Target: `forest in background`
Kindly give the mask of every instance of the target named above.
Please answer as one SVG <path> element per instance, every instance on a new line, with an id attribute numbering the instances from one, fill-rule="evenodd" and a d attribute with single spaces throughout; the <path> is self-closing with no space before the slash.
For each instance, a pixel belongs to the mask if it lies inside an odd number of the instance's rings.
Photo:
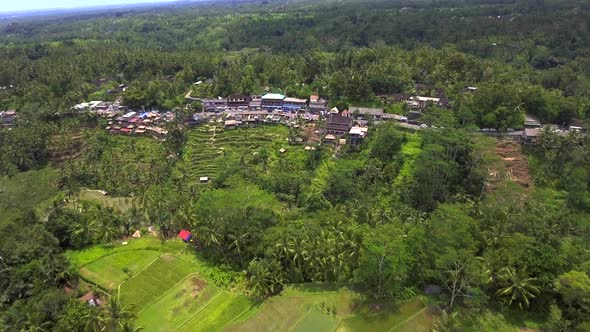
<path id="1" fill-rule="evenodd" d="M 543 331 L 590 331 L 590 270 L 589 214 L 590 210 L 590 152 L 586 136 L 559 137 L 546 131 L 538 147 L 525 150 L 532 178 L 527 189 L 507 181 L 488 191 L 490 172 L 498 165 L 488 141 L 472 133 L 474 128 L 521 128 L 524 113 L 534 114 L 545 123 L 565 124 L 590 118 L 590 5 L 584 1 L 381 1 L 359 2 L 264 1 L 192 4 L 61 14 L 32 19 L 0 19 L 0 110 L 16 109 L 19 117 L 15 128 L 0 131 L 0 213 L 1 242 L 0 327 L 10 331 L 33 330 L 86 331 L 106 325 L 115 330 L 130 328 L 130 322 L 83 306 L 62 291 L 63 285 L 75 285 L 78 273 L 63 255 L 63 251 L 111 241 L 130 234 L 132 229 L 154 224 L 165 238 L 185 227 L 195 232 L 199 251 L 227 272 L 220 274 L 221 283 L 244 283 L 258 299 L 277 294 L 285 284 L 312 282 L 346 283 L 379 301 L 399 301 L 422 291 L 426 285 L 439 285 L 444 289 L 446 314 L 440 317 L 439 329 L 510 330 L 506 320 L 518 313 L 534 317 Z M 226 153 L 222 170 L 211 186 L 201 187 L 187 180 L 190 133 L 180 127 L 177 138 L 163 143 L 109 136 L 95 130 L 104 123 L 92 116 L 71 114 L 71 106 L 85 100 L 106 100 L 115 98 L 106 91 L 124 83 L 130 87 L 121 95 L 129 107 L 173 110 L 183 119 L 184 96 L 195 81 L 210 79 L 213 83 L 192 91 L 204 97 L 228 96 L 233 93 L 281 92 L 304 98 L 314 93 L 328 97 L 332 105 L 384 106 L 377 95 L 416 92 L 417 83 L 431 86 L 428 96 L 442 88 L 452 103 L 452 111 L 429 108 L 427 115 L 444 130 L 409 133 L 387 124 L 371 128 L 370 139 L 358 149 L 346 149 L 335 159 L 330 148 L 319 148 L 311 153 L 276 154 L 276 145 L 258 147 L 256 151 Z M 64 199 L 73 199 L 81 186 L 108 190 L 120 196 L 133 196 L 130 210 L 120 211 L 87 202 L 77 210 L 58 205 Z M 72 147 L 79 143 L 68 139 L 72 130 L 84 136 L 82 156 L 58 165 L 50 164 L 49 150 L 56 144 Z M 31 195 L 14 193 L 10 183 L 36 188 Z M 53 212 L 44 220 L 38 206 L 54 204 Z M 466 86 L 478 86 L 477 93 L 465 93 Z"/>

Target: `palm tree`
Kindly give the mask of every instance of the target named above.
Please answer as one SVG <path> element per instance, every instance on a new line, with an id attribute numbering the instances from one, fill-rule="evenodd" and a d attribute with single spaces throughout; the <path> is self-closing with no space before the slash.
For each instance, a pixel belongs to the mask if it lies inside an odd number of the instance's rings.
<path id="1" fill-rule="evenodd" d="M 154 199 L 152 195 L 148 191 L 142 190 L 141 194 L 134 196 L 135 203 L 137 204 L 141 211 L 146 215 L 149 210 L 150 206 L 154 201 Z"/>
<path id="2" fill-rule="evenodd" d="M 123 327 L 120 331 L 123 332 L 138 332 L 144 329 L 144 327 L 136 327 L 130 322 L 126 322 Z"/>
<path id="3" fill-rule="evenodd" d="M 104 317 L 102 316 L 100 311 L 96 308 L 92 308 L 89 312 L 89 313 L 84 316 L 83 319 L 85 322 L 85 331 L 92 332 L 99 332 L 103 331 L 104 325 Z"/>
<path id="4" fill-rule="evenodd" d="M 434 324 L 432 331 L 435 332 L 451 332 L 457 330 L 461 325 L 457 317 L 457 311 L 450 314 L 445 310 L 444 310 L 441 315 Z"/>
<path id="5" fill-rule="evenodd" d="M 243 249 L 246 245 L 250 237 L 250 233 L 244 233 L 244 234 L 237 236 L 230 234 L 228 236 L 229 241 L 230 239 L 230 244 L 228 248 L 230 251 L 235 249 L 235 251 L 239 254 L 241 254 Z"/>
<path id="6" fill-rule="evenodd" d="M 239 259 L 241 267 L 244 265 L 244 256 L 246 255 L 241 252 L 248 247 L 247 246 L 250 239 L 250 233 L 246 233 L 236 236 L 237 235 L 230 234 L 227 236 L 230 243 L 228 247 L 229 251 L 235 251 Z"/>
<path id="7" fill-rule="evenodd" d="M 257 259 L 250 262 L 248 269 L 249 277 L 248 281 L 250 288 L 255 296 L 260 297 L 265 297 L 271 293 L 270 281 L 272 277 L 272 274 L 268 268 L 266 260 Z"/>
<path id="8" fill-rule="evenodd" d="M 123 330 L 135 316 L 130 310 L 130 308 L 122 306 L 119 300 L 119 294 L 111 296 L 105 310 L 104 314 L 105 320 L 104 318 L 105 326 L 107 331 L 116 331 Z"/>
<path id="9" fill-rule="evenodd" d="M 140 209 L 133 205 L 122 219 L 122 223 L 124 230 L 125 235 L 129 236 L 130 235 L 133 228 L 135 228 L 140 225 L 141 221 L 141 214 Z"/>
<path id="10" fill-rule="evenodd" d="M 208 225 L 202 225 L 198 227 L 198 231 L 197 233 L 200 239 L 199 239 L 203 244 L 206 248 L 208 248 L 215 244 L 215 245 L 219 245 L 220 244 L 219 240 L 221 236 L 220 235 L 216 229 L 212 226 Z"/>
<path id="11" fill-rule="evenodd" d="M 176 218 L 179 222 L 179 226 L 185 228 L 192 228 L 195 226 L 194 223 L 196 219 L 196 218 L 193 212 L 193 203 L 189 201 L 186 201 L 185 203 L 181 205 L 176 214 Z"/>
<path id="12" fill-rule="evenodd" d="M 530 304 L 530 300 L 535 298 L 535 295 L 539 293 L 539 288 L 534 283 L 536 278 L 529 277 L 523 272 L 518 273 L 509 268 L 504 268 L 499 275 L 500 283 L 504 286 L 497 291 L 498 296 L 509 297 L 509 305 L 514 302 L 518 303 L 519 308 L 523 310 L 523 304 L 528 308 Z"/>
<path id="13" fill-rule="evenodd" d="M 97 231 L 97 237 L 106 244 L 116 238 L 118 234 L 118 230 L 113 224 L 112 220 L 110 218 L 102 217 L 95 221 L 93 224 Z"/>
<path id="14" fill-rule="evenodd" d="M 293 263 L 301 270 L 306 256 L 308 252 L 306 248 L 307 246 L 307 242 L 305 238 L 298 238 L 288 242 L 288 246 L 287 250 L 291 257 Z"/>

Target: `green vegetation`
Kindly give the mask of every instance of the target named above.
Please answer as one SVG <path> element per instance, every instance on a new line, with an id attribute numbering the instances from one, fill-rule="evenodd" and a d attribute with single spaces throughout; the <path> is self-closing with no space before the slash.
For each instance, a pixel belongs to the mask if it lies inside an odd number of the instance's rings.
<path id="1" fill-rule="evenodd" d="M 120 288 L 120 295 L 123 302 L 134 306 L 139 309 L 156 298 L 162 293 L 162 289 L 169 289 L 191 272 L 191 267 L 180 258 L 170 255 L 161 256 L 140 273 L 123 283 Z"/>
<path id="2" fill-rule="evenodd" d="M 340 325 L 336 331 L 426 331 L 430 331 L 432 327 L 432 323 L 433 319 L 432 315 L 428 313 L 428 308 L 418 299 L 400 305 L 399 307 L 388 308 L 382 309 L 382 312 L 371 312 L 369 307 L 363 309 L 359 315 L 345 320 Z"/>
<path id="3" fill-rule="evenodd" d="M 287 138 L 288 130 L 281 126 L 270 126 L 254 128 L 231 130 L 225 130 L 221 127 L 213 126 L 204 126 L 192 130 L 187 133 L 187 142 L 183 157 L 184 165 L 181 169 L 186 169 L 187 173 L 184 175 L 196 183 L 200 177 L 205 176 L 215 179 L 224 169 L 227 164 L 235 163 L 239 162 L 240 156 L 248 155 L 250 159 L 260 150 L 271 147 L 276 148 L 277 152 L 282 147 L 287 145 L 285 139 Z"/>
<path id="4" fill-rule="evenodd" d="M 191 2 L 129 9 L 74 11 L 0 17 L 0 111 L 16 109 L 17 118 L 1 116 L 0 139 L 0 331 L 132 331 L 141 325 L 148 331 L 291 331 L 327 330 L 352 331 L 512 331 L 527 328 L 549 331 L 588 331 L 590 292 L 590 136 L 589 7 L 586 1 L 430 1 L 302 1 Z M 203 103 L 185 97 L 188 91 L 195 98 L 224 98 L 236 93 L 255 94 L 278 92 L 301 99 L 318 94 L 343 111 L 351 105 L 381 107 L 387 112 L 417 116 L 429 126 L 418 128 L 353 113 L 354 120 L 370 128 L 360 144 L 335 146 L 321 139 L 329 128 L 324 117 L 313 124 L 301 117 L 297 126 L 261 125 L 233 130 L 221 129 L 226 113 L 207 123 L 192 124 L 192 113 L 203 111 Z M 157 109 L 175 116 L 163 125 L 166 137 L 113 136 L 104 131 L 110 120 L 71 106 L 96 98 L 119 102 L 135 111 Z M 550 125 L 582 127 L 578 132 L 541 129 L 534 145 L 515 143 L 526 113 Z M 401 101 L 411 95 L 445 98 L 439 105 L 427 105 L 417 114 Z M 78 299 L 92 290 L 104 304 L 94 308 Z M 181 229 L 193 233 L 187 244 L 176 238 Z M 201 176 L 211 177 L 210 184 L 200 183 Z"/>
<path id="5" fill-rule="evenodd" d="M 214 286 L 210 285 L 196 275 L 189 275 L 174 287 L 168 290 L 166 294 L 141 310 L 138 316 L 137 325 L 146 327 L 146 330 L 155 331 L 170 331 L 190 320 L 193 316 L 204 308 L 214 304 L 211 302 L 218 297 L 230 296 Z"/>
<path id="6" fill-rule="evenodd" d="M 45 168 L 40 170 L 35 170 L 19 173 L 11 177 L 0 178 L 0 227 L 4 226 L 8 222 L 22 215 L 23 212 L 34 210 L 40 215 L 46 212 L 44 209 L 50 207 L 50 204 L 43 204 L 58 193 L 57 181 L 58 175 L 53 168 Z"/>
<path id="7" fill-rule="evenodd" d="M 116 253 L 81 267 L 80 273 L 84 277 L 95 282 L 106 289 L 113 289 L 122 282 L 131 276 L 136 274 L 147 265 L 152 262 L 159 256 L 159 252 L 144 250 L 139 250 L 130 252 Z"/>

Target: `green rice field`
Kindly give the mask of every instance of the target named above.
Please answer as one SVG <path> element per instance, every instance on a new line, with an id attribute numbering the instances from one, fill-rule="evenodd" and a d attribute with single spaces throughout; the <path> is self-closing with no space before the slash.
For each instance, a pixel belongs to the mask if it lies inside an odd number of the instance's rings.
<path id="1" fill-rule="evenodd" d="M 205 125 L 191 130 L 188 134 L 188 138 L 183 158 L 184 166 L 191 180 L 197 181 L 199 177 L 207 176 L 213 178 L 220 172 L 228 157 L 237 159 L 242 153 L 253 153 L 261 147 L 268 147 L 273 144 L 286 145 L 286 139 L 288 135 L 288 128 L 281 126 L 263 126 L 251 128 L 242 128 L 226 130 L 220 127 Z"/>
<path id="2" fill-rule="evenodd" d="M 395 306 L 386 306 L 376 311 L 366 302 L 363 296 L 345 287 L 339 288 L 333 285 L 317 285 L 311 284 L 287 286 L 281 294 L 260 302 L 242 294 L 218 287 L 206 278 L 212 270 L 208 263 L 186 249 L 186 244 L 179 240 L 162 241 L 150 236 L 139 239 L 132 239 L 125 245 L 96 246 L 66 253 L 72 264 L 80 268 L 80 273 L 84 279 L 105 289 L 119 296 L 122 304 L 129 306 L 136 315 L 136 326 L 142 326 L 144 331 L 165 332 L 214 331 L 430 331 L 434 317 L 429 312 L 427 305 L 420 298 Z"/>

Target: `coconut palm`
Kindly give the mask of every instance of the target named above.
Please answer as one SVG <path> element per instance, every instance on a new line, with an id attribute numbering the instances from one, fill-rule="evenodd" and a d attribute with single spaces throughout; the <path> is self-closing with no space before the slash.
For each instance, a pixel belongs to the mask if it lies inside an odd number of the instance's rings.
<path id="1" fill-rule="evenodd" d="M 512 269 L 508 268 L 504 268 L 499 275 L 500 284 L 504 286 L 497 291 L 498 296 L 509 297 L 509 304 L 516 302 L 521 310 L 523 308 L 523 304 L 527 307 L 529 307 L 531 299 L 534 299 L 539 292 L 539 288 L 535 285 L 536 278 L 529 277 L 523 272 L 518 273 Z"/>
<path id="2" fill-rule="evenodd" d="M 220 243 L 219 238 L 220 240 L 221 236 L 218 232 L 213 226 L 209 225 L 201 225 L 197 228 L 197 232 L 200 242 L 206 247 L 204 248 L 208 248 L 214 245 L 219 245 Z"/>
<path id="3" fill-rule="evenodd" d="M 85 322 L 85 331 L 92 332 L 98 332 L 103 331 L 104 327 L 104 316 L 100 314 L 102 313 L 96 308 L 92 308 L 83 318 Z"/>
<path id="4" fill-rule="evenodd" d="M 307 242 L 305 238 L 297 238 L 288 242 L 287 252 L 291 258 L 293 263 L 300 269 L 301 269 L 304 262 L 305 257 L 307 254 Z"/>
<path id="5" fill-rule="evenodd" d="M 110 331 L 119 331 L 124 329 L 135 316 L 130 310 L 130 308 L 124 306 L 120 303 L 118 294 L 111 296 L 106 306 L 104 314 L 104 324 L 105 330 Z"/>
<path id="6" fill-rule="evenodd" d="M 268 262 L 265 260 L 257 259 L 250 262 L 248 269 L 249 278 L 248 280 L 249 286 L 255 296 L 260 297 L 264 297 L 272 293 L 272 288 L 271 282 L 273 277 L 271 272 L 268 267 Z"/>
<path id="7" fill-rule="evenodd" d="M 434 324 L 432 331 L 435 332 L 450 332 L 455 331 L 461 326 L 458 320 L 457 315 L 457 311 L 449 314 L 445 309 L 441 315 Z"/>
<path id="8" fill-rule="evenodd" d="M 239 256 L 242 252 L 242 248 L 243 250 L 246 246 L 250 237 L 250 233 L 246 233 L 237 236 L 230 233 L 227 237 L 230 242 L 228 249 L 231 251 L 235 250 Z"/>
<path id="9" fill-rule="evenodd" d="M 144 327 L 136 327 L 130 322 L 126 322 L 120 331 L 123 332 L 138 332 L 144 329 Z"/>
<path id="10" fill-rule="evenodd" d="M 101 216 L 99 215 L 97 220 L 94 221 L 92 226 L 96 229 L 98 239 L 105 243 L 109 242 L 118 237 L 119 231 L 111 219 L 107 216 Z"/>

